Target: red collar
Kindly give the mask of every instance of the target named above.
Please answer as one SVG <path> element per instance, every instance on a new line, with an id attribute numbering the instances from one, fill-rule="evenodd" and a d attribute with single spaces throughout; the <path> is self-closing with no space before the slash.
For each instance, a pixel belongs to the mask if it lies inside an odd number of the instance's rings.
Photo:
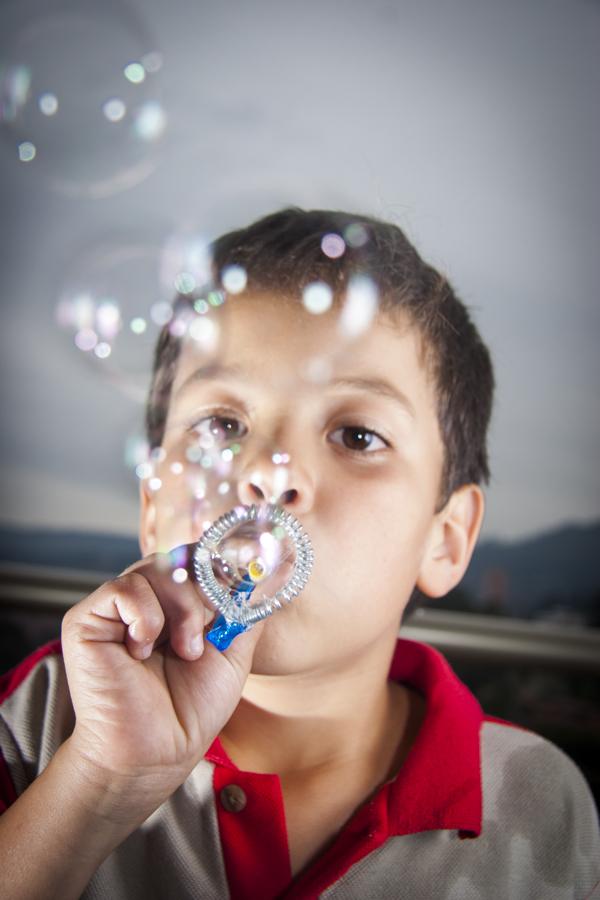
<path id="1" fill-rule="evenodd" d="M 437 829 L 466 831 L 476 835 L 481 834 L 482 816 L 482 797 L 479 732 L 484 716 L 478 701 L 460 680 L 440 653 L 426 644 L 401 638 L 397 642 L 390 669 L 390 678 L 413 687 L 425 697 L 427 702 L 426 715 L 416 739 L 396 778 L 383 787 L 387 797 L 387 834 L 408 834 Z M 206 754 L 206 759 L 226 768 L 238 771 L 217 737 Z"/>

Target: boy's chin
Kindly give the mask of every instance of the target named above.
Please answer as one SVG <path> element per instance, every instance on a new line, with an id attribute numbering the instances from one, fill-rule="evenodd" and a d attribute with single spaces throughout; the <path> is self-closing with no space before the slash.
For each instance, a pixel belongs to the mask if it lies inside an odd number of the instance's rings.
<path id="1" fill-rule="evenodd" d="M 296 617 L 286 615 L 286 609 L 272 615 L 266 622 L 255 649 L 251 670 L 253 675 L 288 675 L 302 672 L 314 667 L 319 648 L 313 646 L 314 637 L 312 642 Z"/>

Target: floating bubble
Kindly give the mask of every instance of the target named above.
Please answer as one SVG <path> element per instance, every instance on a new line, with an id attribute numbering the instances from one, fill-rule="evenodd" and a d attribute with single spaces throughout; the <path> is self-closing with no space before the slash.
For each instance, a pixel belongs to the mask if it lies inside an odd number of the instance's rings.
<path id="1" fill-rule="evenodd" d="M 95 355 L 100 359 L 107 359 L 111 354 L 111 346 L 106 342 L 100 342 L 95 346 L 94 351 Z"/>
<path id="2" fill-rule="evenodd" d="M 117 123 L 123 120 L 127 112 L 127 108 L 124 102 L 118 98 L 112 98 L 103 104 L 102 110 L 107 120 L 112 123 Z"/>
<path id="3" fill-rule="evenodd" d="M 165 111 L 159 102 L 155 101 L 148 101 L 140 106 L 133 116 L 133 128 L 136 135 L 142 140 L 149 143 L 158 141 L 162 136 L 165 131 L 167 124 L 167 119 Z"/>
<path id="4" fill-rule="evenodd" d="M 125 66 L 123 71 L 126 79 L 133 84 L 140 84 L 146 79 L 146 72 L 144 66 L 138 62 L 132 62 Z"/>
<path id="5" fill-rule="evenodd" d="M 354 339 L 366 332 L 373 322 L 378 309 L 378 291 L 372 279 L 365 275 L 354 276 L 350 279 L 339 321 L 339 331 L 342 337 L 349 339 Z"/>
<path id="6" fill-rule="evenodd" d="M 163 288 L 171 294 L 174 290 L 178 291 L 183 277 L 183 284 L 189 285 L 193 280 L 194 288 L 209 284 L 212 279 L 212 263 L 208 241 L 200 234 L 192 232 L 172 235 L 165 243 L 161 252 L 160 275 Z"/>
<path id="7" fill-rule="evenodd" d="M 20 161 L 25 162 L 29 162 L 33 160 L 36 156 L 37 151 L 35 146 L 32 142 L 28 141 L 23 141 L 18 146 L 18 154 Z"/>
<path id="8" fill-rule="evenodd" d="M 93 350 L 98 341 L 97 335 L 91 328 L 82 328 L 75 336 L 75 343 L 78 348 L 83 351 L 86 352 Z"/>
<path id="9" fill-rule="evenodd" d="M 147 323 L 145 319 L 141 317 L 134 317 L 130 323 L 130 328 L 133 333 L 137 335 L 142 335 L 147 329 Z"/>
<path id="10" fill-rule="evenodd" d="M 344 230 L 344 238 L 347 245 L 353 248 L 358 248 L 363 246 L 368 242 L 369 236 L 366 227 L 360 223 L 352 223 Z"/>
<path id="11" fill-rule="evenodd" d="M 302 297 L 304 306 L 311 314 L 321 314 L 330 309 L 333 301 L 333 292 L 329 285 L 323 282 L 319 281 L 309 284 L 304 288 Z"/>
<path id="12" fill-rule="evenodd" d="M 150 478 L 153 473 L 153 467 L 151 463 L 147 462 L 142 462 L 137 465 L 135 469 L 135 473 L 140 480 L 144 480 Z"/>
<path id="13" fill-rule="evenodd" d="M 321 247 L 323 253 L 330 258 L 335 259 L 339 258 L 344 254 L 346 247 L 345 241 L 339 234 L 333 233 L 328 233 L 322 238 Z"/>
<path id="14" fill-rule="evenodd" d="M 289 464 L 290 460 L 289 454 L 276 452 L 272 456 L 272 460 L 275 465 L 284 465 Z"/>
<path id="15" fill-rule="evenodd" d="M 246 288 L 247 282 L 247 274 L 244 268 L 238 265 L 230 265 L 224 269 L 221 275 L 221 281 L 227 293 L 235 295 L 240 293 Z"/>
<path id="16" fill-rule="evenodd" d="M 218 492 L 220 495 L 224 495 L 228 493 L 229 493 L 231 486 L 228 482 L 221 482 L 218 486 Z"/>
<path id="17" fill-rule="evenodd" d="M 171 323 L 173 333 L 179 337 L 189 336 L 195 352 L 210 357 L 217 352 L 221 334 L 221 326 L 212 320 L 217 315 L 222 316 L 224 311 L 212 309 L 201 317 L 192 307 L 192 297 L 187 312 L 182 308 L 174 317 L 173 300 L 176 295 L 172 282 L 167 289 L 162 283 L 163 242 L 154 238 L 117 237 L 113 240 L 79 250 L 72 264 L 66 267 L 63 285 L 57 300 L 56 319 L 59 326 L 73 337 L 77 348 L 88 351 L 101 344 L 96 354 L 85 358 L 97 362 L 100 374 L 137 402 L 145 402 L 152 369 L 154 348 L 162 327 Z"/>
<path id="18" fill-rule="evenodd" d="M 57 113 L 59 104 L 56 95 L 50 92 L 47 92 L 40 95 L 38 99 L 38 105 L 41 112 L 47 116 L 52 116 Z"/>
<path id="19" fill-rule="evenodd" d="M 155 492 L 159 490 L 162 486 L 162 480 L 157 477 L 151 477 L 148 481 L 148 485 L 151 490 Z"/>
<path id="20" fill-rule="evenodd" d="M 35 147 L 35 177 L 42 177 L 48 186 L 69 194 L 104 197 L 138 184 L 154 170 L 158 161 L 156 140 L 164 133 L 166 117 L 160 103 L 161 90 L 159 70 L 163 62 L 141 18 L 124 0 L 103 4 L 90 0 L 66 0 L 49 10 L 41 6 L 38 15 L 29 15 L 7 49 L 0 56 L 0 135 L 14 158 L 29 162 L 34 156 L 23 156 L 23 146 Z"/>
<path id="21" fill-rule="evenodd" d="M 170 469 L 173 474 L 178 475 L 182 474 L 184 470 L 183 463 L 176 461 L 171 464 Z"/>
<path id="22" fill-rule="evenodd" d="M 188 578 L 188 574 L 186 568 L 179 567 L 175 568 L 172 574 L 172 579 L 178 584 L 183 584 Z"/>
<path id="23" fill-rule="evenodd" d="M 304 365 L 302 374 L 306 381 L 315 384 L 325 384 L 331 379 L 333 371 L 333 364 L 328 358 L 319 356 L 320 357 L 311 357 L 306 360 Z"/>

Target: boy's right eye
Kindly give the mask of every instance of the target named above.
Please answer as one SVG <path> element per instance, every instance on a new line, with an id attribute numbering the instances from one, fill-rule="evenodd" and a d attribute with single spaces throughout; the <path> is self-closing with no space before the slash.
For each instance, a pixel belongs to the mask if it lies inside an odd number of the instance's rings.
<path id="1" fill-rule="evenodd" d="M 194 431 L 200 435 L 210 435 L 218 443 L 225 443 L 235 441 L 245 436 L 247 429 L 243 423 L 231 415 L 227 415 L 213 414 L 202 419 L 195 424 Z"/>

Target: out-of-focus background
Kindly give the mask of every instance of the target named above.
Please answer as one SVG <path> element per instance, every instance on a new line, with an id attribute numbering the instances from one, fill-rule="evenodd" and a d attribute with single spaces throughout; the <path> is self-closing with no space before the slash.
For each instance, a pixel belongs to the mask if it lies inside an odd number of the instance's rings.
<path id="1" fill-rule="evenodd" d="M 379 216 L 401 225 L 425 257 L 445 272 L 471 310 L 494 355 L 498 386 L 491 440 L 492 480 L 482 541 L 463 585 L 445 599 L 412 612 L 406 631 L 440 646 L 489 710 L 549 735 L 575 757 L 598 792 L 599 698 L 600 542 L 598 291 L 600 6 L 590 0 L 405 2 L 321 0 L 290 4 L 270 0 L 207 2 L 4 0 L 0 8 L 0 383 L 3 424 L 0 440 L 2 669 L 56 631 L 64 607 L 136 557 L 137 470 L 143 457 L 142 409 L 152 345 L 177 278 L 193 269 L 207 240 L 286 204 L 340 208 Z"/>

